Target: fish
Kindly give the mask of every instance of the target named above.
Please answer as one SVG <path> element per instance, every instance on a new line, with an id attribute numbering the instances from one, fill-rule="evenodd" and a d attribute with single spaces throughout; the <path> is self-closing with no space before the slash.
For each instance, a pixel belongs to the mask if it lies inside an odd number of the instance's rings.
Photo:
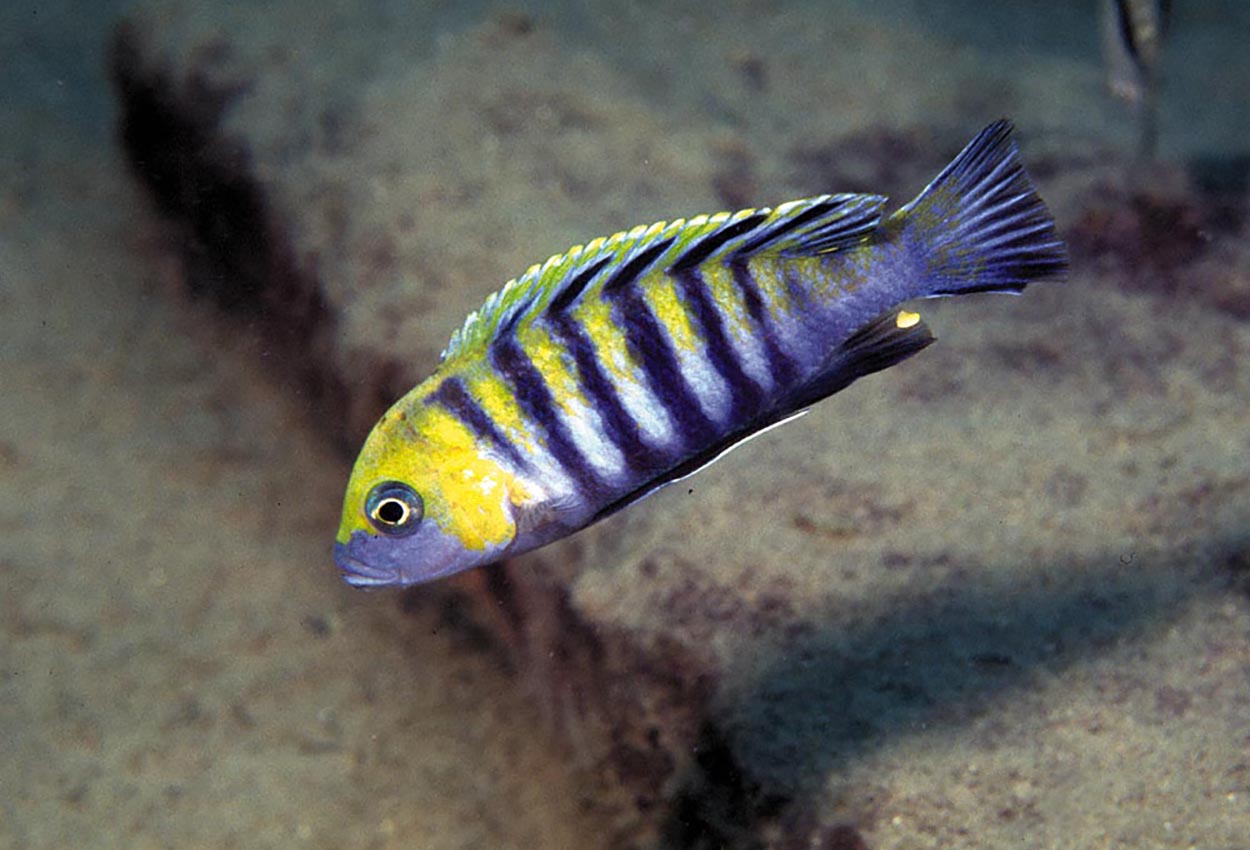
<path id="1" fill-rule="evenodd" d="M 1003 118 L 982 130 L 914 200 L 886 216 L 884 195 L 826 194 L 780 204 L 635 227 L 559 253 L 504 285 L 454 333 L 433 373 L 392 405 L 367 436 L 348 480 L 333 559 L 349 585 L 370 588 L 424 583 L 532 550 L 591 525 L 696 472 L 754 436 L 791 420 L 858 379 L 904 361 L 933 343 L 934 335 L 907 301 L 982 292 L 1018 293 L 1034 281 L 1063 276 L 1068 255 L 1049 212 L 1023 169 L 1010 122 Z"/>
<path id="2" fill-rule="evenodd" d="M 1138 157 L 1148 161 L 1155 156 L 1158 142 L 1158 96 L 1162 84 L 1160 66 L 1171 17 L 1171 0 L 1102 0 L 1103 55 L 1107 71 L 1107 84 L 1113 95 L 1131 104 L 1138 113 Z"/>

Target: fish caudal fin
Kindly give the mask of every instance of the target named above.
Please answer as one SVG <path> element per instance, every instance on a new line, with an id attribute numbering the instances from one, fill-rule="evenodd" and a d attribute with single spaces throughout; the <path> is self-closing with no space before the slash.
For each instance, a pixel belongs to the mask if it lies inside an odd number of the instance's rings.
<path id="1" fill-rule="evenodd" d="M 1000 120 L 983 129 L 916 199 L 892 215 L 888 226 L 919 244 L 930 266 L 918 298 L 986 291 L 1021 292 L 1029 282 L 1062 275 L 1067 268 L 1067 251 L 1055 230 L 1054 221 L 1022 167 L 1009 120 Z"/>

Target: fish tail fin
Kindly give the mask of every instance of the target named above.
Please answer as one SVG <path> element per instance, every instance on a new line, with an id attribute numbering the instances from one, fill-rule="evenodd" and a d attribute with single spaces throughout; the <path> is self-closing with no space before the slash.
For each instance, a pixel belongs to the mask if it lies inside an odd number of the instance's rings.
<path id="1" fill-rule="evenodd" d="M 923 289 L 915 296 L 928 297 L 987 291 L 1018 293 L 1035 280 L 1061 276 L 1067 268 L 1067 249 L 1056 233 L 1054 221 L 1020 163 L 1011 122 L 1003 119 L 984 128 L 917 198 L 891 216 L 887 226 L 908 241 L 909 235 L 920 245 L 929 266 Z"/>

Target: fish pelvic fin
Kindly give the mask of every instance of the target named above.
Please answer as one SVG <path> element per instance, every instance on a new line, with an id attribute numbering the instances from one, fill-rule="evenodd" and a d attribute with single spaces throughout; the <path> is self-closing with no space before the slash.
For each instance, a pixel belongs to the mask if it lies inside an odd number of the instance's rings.
<path id="1" fill-rule="evenodd" d="M 886 233 L 920 250 L 929 268 L 917 297 L 944 296 L 986 291 L 1019 293 L 1032 281 L 1062 276 L 1067 268 L 1067 248 L 1056 233 L 1054 220 L 1024 170 L 1012 134 L 1014 126 L 1005 118 L 984 128 L 963 150 L 913 201 L 897 211 L 887 220 Z"/>

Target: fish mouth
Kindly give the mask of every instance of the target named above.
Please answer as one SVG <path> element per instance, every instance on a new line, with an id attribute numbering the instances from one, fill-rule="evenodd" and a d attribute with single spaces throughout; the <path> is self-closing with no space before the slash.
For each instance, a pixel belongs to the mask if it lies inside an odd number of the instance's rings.
<path id="1" fill-rule="evenodd" d="M 348 545 L 336 542 L 334 548 L 334 560 L 344 579 L 349 585 L 359 588 L 369 588 L 390 586 L 396 584 L 398 578 L 396 572 L 392 569 L 372 567 L 351 556 Z"/>

